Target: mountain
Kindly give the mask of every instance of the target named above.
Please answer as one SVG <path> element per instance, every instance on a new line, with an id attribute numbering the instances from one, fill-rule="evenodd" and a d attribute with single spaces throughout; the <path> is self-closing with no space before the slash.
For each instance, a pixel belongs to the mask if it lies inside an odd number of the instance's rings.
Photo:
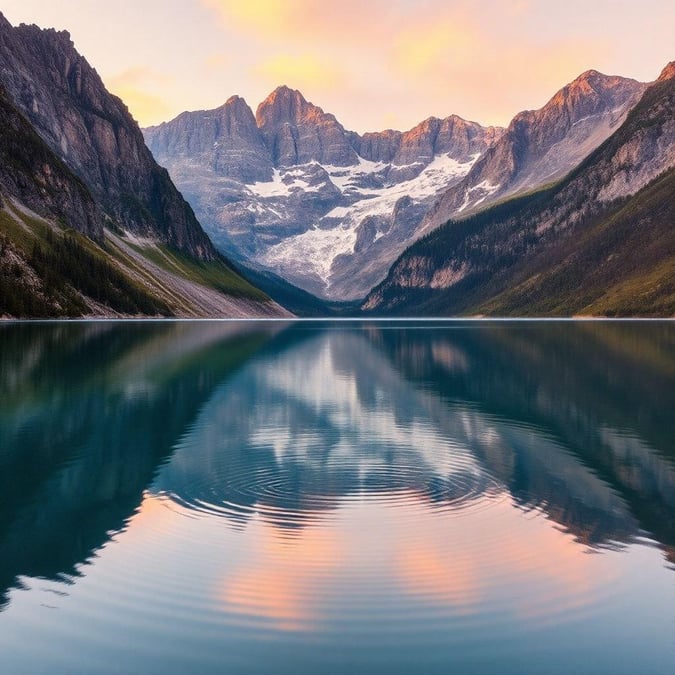
<path id="1" fill-rule="evenodd" d="M 76 51 L 68 33 L 22 25 L 14 28 L 0 13 L 0 201 L 0 316 L 162 315 L 203 316 L 283 314 L 283 310 L 238 275 L 215 248 L 165 171 L 157 165 L 144 143 L 142 133 L 121 101 L 108 93 L 95 70 Z"/>
<path id="2" fill-rule="evenodd" d="M 270 154 L 274 167 L 289 167 L 316 162 L 323 165 L 350 166 L 357 162 L 357 156 L 350 144 L 346 132 L 333 115 L 325 113 L 322 109 L 306 101 L 301 93 L 283 86 L 276 89 L 261 103 L 256 112 L 256 122 Z"/>
<path id="3" fill-rule="evenodd" d="M 675 66 L 671 62 L 628 115 L 622 126 L 565 178 L 552 186 L 503 202 L 463 220 L 452 220 L 409 248 L 392 267 L 387 278 L 367 298 L 362 309 L 379 313 L 433 315 L 474 314 L 509 315 L 570 315 L 577 314 L 675 316 L 675 84 Z"/>
<path id="4" fill-rule="evenodd" d="M 518 193 L 528 191 L 559 180 L 576 166 L 619 127 L 632 107 L 637 103 L 646 86 L 632 79 L 605 75 L 590 69 L 556 93 L 545 106 L 538 110 L 522 112 L 515 116 L 500 139 L 482 155 L 462 181 L 451 187 L 444 193 L 425 217 L 424 230 L 428 231 L 447 221 L 451 217 L 465 216 L 496 201 Z"/>
<path id="5" fill-rule="evenodd" d="M 293 284 L 329 300 L 361 299 L 385 274 L 392 261 L 418 236 L 417 229 L 423 216 L 440 192 L 466 174 L 479 155 L 501 134 L 501 129 L 481 126 L 452 115 L 444 120 L 430 118 L 405 133 L 391 130 L 361 135 L 345 130 L 333 115 L 306 100 L 301 93 L 284 86 L 277 88 L 258 107 L 256 114 L 237 95 L 215 110 L 183 113 L 172 121 L 144 130 L 145 138 L 157 161 L 167 168 L 220 250 L 232 251 L 243 264 L 267 269 Z"/>
<path id="6" fill-rule="evenodd" d="M 217 256 L 213 246 L 165 171 L 158 166 L 146 146 L 141 132 L 122 101 L 108 92 L 96 72 L 76 50 L 67 32 L 41 29 L 34 25 L 21 25 L 13 28 L 3 16 L 0 20 L 0 65 L 2 81 L 14 103 L 48 145 L 85 183 L 111 219 L 123 228 L 141 236 L 150 236 L 204 260 L 213 260 Z"/>
<path id="7" fill-rule="evenodd" d="M 386 275 L 387 269 L 403 250 L 455 214 L 467 215 L 490 202 L 558 180 L 616 130 L 647 86 L 633 80 L 587 71 L 557 93 L 542 109 L 518 114 L 506 130 L 482 126 L 453 115 L 445 119 L 429 118 L 407 132 L 389 130 L 360 135 L 346 130 L 334 117 L 286 86 L 277 88 L 258 108 L 255 117 L 242 98 L 232 97 L 218 110 L 184 113 L 174 120 L 145 130 L 146 141 L 159 162 L 166 166 L 220 249 L 232 251 L 245 264 L 268 269 L 284 279 L 324 299 L 347 301 L 361 298 Z"/>

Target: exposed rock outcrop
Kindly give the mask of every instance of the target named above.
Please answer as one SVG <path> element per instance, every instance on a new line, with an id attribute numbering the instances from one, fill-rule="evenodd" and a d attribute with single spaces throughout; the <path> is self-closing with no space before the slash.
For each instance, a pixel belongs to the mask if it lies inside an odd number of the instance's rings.
<path id="1" fill-rule="evenodd" d="M 53 151 L 84 183 L 109 217 L 119 226 L 136 234 L 155 238 L 202 259 L 210 260 L 218 257 L 215 249 L 197 221 L 191 208 L 176 189 L 166 171 L 158 166 L 144 142 L 142 133 L 122 101 L 108 92 L 97 73 L 76 50 L 68 33 L 23 24 L 14 28 L 0 13 L 0 79 L 12 101 Z"/>
<path id="2" fill-rule="evenodd" d="M 561 182 L 542 191 L 508 200 L 465 219 L 452 220 L 409 248 L 392 267 L 386 280 L 370 293 L 363 306 L 365 310 L 389 313 L 455 314 L 464 312 L 547 315 L 592 314 L 666 316 L 675 315 L 675 294 L 671 274 L 675 261 L 675 237 L 672 226 L 675 207 L 675 68 L 669 63 L 658 80 L 645 91 L 639 102 L 627 115 L 622 125 Z M 576 84 L 585 89 L 588 80 L 597 80 L 597 74 L 587 74 Z M 590 110 L 597 109 L 591 100 Z"/>
<path id="3" fill-rule="evenodd" d="M 0 194 L 15 199 L 39 215 L 66 223 L 94 240 L 100 241 L 103 237 L 104 215 L 84 185 L 50 150 L 8 98 L 6 90 L 0 84 Z"/>
<path id="4" fill-rule="evenodd" d="M 449 153 L 460 162 L 467 162 L 473 155 L 480 154 L 500 135 L 502 130 L 494 127 L 483 127 L 477 123 L 464 120 L 456 115 L 443 119 L 429 118 L 401 136 L 401 145 L 394 158 L 393 163 L 397 165 L 404 165 L 419 162 L 426 164 L 432 161 L 435 156 Z"/>
<path id="5" fill-rule="evenodd" d="M 222 106 L 214 110 L 182 114 L 171 123 L 164 123 L 146 130 L 146 134 L 152 138 L 152 150 L 158 158 L 184 158 L 200 164 L 212 166 L 214 174 L 247 183 L 272 180 L 273 165 L 252 111 L 241 97 L 233 96 Z"/>
<path id="6" fill-rule="evenodd" d="M 590 69 L 556 93 L 545 106 L 538 110 L 522 112 L 516 115 L 501 138 L 484 153 L 464 179 L 444 193 L 425 218 L 424 229 L 429 230 L 458 215 L 466 215 L 497 200 L 518 192 L 533 189 L 561 178 L 618 128 L 644 91 L 646 85 L 631 79 L 605 75 Z"/>
<path id="7" fill-rule="evenodd" d="M 453 117 L 442 120 L 432 117 L 406 132 L 392 130 L 361 135 L 345 130 L 335 117 L 308 101 L 297 91 L 280 86 L 259 105 L 254 126 L 249 107 L 237 96 L 217 110 L 184 113 L 172 121 L 145 130 L 147 142 L 159 162 L 167 167 L 220 249 L 234 252 L 246 263 L 266 268 L 311 292 L 332 299 L 361 298 L 384 274 L 397 255 L 417 237 L 417 228 L 426 210 L 440 192 L 464 176 L 480 153 L 503 131 Z"/>
<path id="8" fill-rule="evenodd" d="M 333 115 L 325 113 L 322 109 L 306 101 L 300 92 L 281 85 L 259 105 L 256 114 L 256 121 L 271 155 L 274 165 L 278 167 L 287 167 L 304 164 L 314 161 L 324 165 L 347 166 L 357 163 L 357 156 L 350 144 L 346 132 Z"/>

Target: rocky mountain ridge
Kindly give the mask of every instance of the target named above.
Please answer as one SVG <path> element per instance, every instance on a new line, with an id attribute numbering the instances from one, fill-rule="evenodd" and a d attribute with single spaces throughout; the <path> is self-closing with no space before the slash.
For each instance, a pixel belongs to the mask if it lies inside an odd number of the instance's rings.
<path id="1" fill-rule="evenodd" d="M 496 200 L 559 180 L 618 128 L 647 85 L 625 78 L 603 75 L 591 69 L 557 92 L 542 109 L 517 114 L 507 130 L 482 126 L 453 115 L 443 119 L 429 118 L 406 132 L 390 130 L 360 134 L 346 130 L 334 117 L 287 87 L 279 87 L 259 106 L 255 117 L 240 97 L 234 97 L 218 110 L 183 114 L 173 121 L 145 130 L 146 141 L 160 163 L 167 167 L 219 248 L 232 251 L 243 263 L 270 270 L 295 285 L 328 300 L 354 300 L 362 297 L 385 276 L 388 268 L 404 249 L 451 217 L 466 216 Z M 235 116 L 236 125 L 214 122 Z"/>
<path id="2" fill-rule="evenodd" d="M 380 313 L 446 315 L 466 313 L 557 315 L 584 314 L 670 316 L 675 314 L 675 289 L 672 282 L 675 269 L 675 237 L 672 226 L 675 212 L 675 70 L 672 62 L 646 91 L 619 128 L 560 183 L 525 196 L 513 198 L 464 219 L 452 220 L 409 248 L 392 267 L 386 280 L 370 294 L 362 308 Z"/>
<path id="3" fill-rule="evenodd" d="M 628 78 L 604 75 L 594 70 L 588 70 L 561 89 L 541 109 L 517 113 L 503 135 L 476 163 L 464 179 L 447 190 L 425 217 L 424 230 L 431 230 L 452 217 L 465 216 L 498 200 L 520 192 L 527 191 L 558 180 L 580 163 L 586 156 L 616 130 L 639 99 L 647 85 Z"/>
<path id="4" fill-rule="evenodd" d="M 357 156 L 344 129 L 332 114 L 325 113 L 322 109 L 306 100 L 299 91 L 282 86 L 274 90 L 258 107 L 256 113 L 256 124 L 271 155 L 272 162 L 275 167 L 288 167 L 316 162 L 323 165 L 348 166 L 357 163 Z"/>
<path id="5" fill-rule="evenodd" d="M 334 299 L 360 298 L 384 275 L 389 264 L 416 236 L 416 227 L 438 192 L 465 174 L 479 155 L 500 135 L 501 129 L 481 126 L 454 115 L 442 120 L 431 117 L 407 132 L 387 131 L 361 135 L 346 130 L 333 116 L 305 99 L 301 93 L 284 86 L 276 88 L 258 107 L 255 117 L 242 98 L 234 96 L 217 110 L 183 113 L 172 121 L 144 130 L 146 139 L 157 160 L 166 166 L 220 249 L 234 252 L 240 259 L 271 270 L 297 285 L 321 296 Z"/>
<path id="6" fill-rule="evenodd" d="M 108 92 L 98 74 L 76 50 L 68 32 L 23 24 L 13 27 L 0 13 L 0 76 L 10 98 L 51 149 L 85 184 L 111 221 L 136 235 L 151 237 L 204 260 L 216 260 L 217 253 L 196 219 L 189 205 L 182 199 L 165 170 L 159 167 L 145 145 L 141 131 L 122 101 Z"/>
<path id="7" fill-rule="evenodd" d="M 138 127 L 121 101 L 108 93 L 97 74 L 75 50 L 68 33 L 23 25 L 13 28 L 0 13 L 0 317 L 20 318 L 152 316 L 219 317 L 280 316 L 289 314 L 245 280 L 217 252 L 166 172 L 155 163 Z"/>

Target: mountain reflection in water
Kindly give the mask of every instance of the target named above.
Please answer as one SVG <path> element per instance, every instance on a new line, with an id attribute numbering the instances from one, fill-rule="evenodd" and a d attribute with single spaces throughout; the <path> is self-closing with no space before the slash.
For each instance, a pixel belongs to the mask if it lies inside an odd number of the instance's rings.
<path id="1" fill-rule="evenodd" d="M 178 602 L 205 641 L 203 621 L 230 627 L 201 653 L 205 660 L 230 644 L 230 656 L 250 665 L 256 651 L 241 646 L 269 635 L 316 635 L 350 644 L 359 659 L 388 660 L 371 645 L 387 645 L 419 664 L 421 648 L 430 668 L 445 666 L 452 644 L 459 664 L 479 663 L 482 647 L 471 651 L 472 630 L 489 631 L 497 651 L 519 643 L 511 633 L 616 613 L 618 580 L 626 573 L 612 556 L 635 556 L 644 545 L 661 549 L 665 568 L 675 564 L 675 327 L 673 323 L 519 322 L 367 323 L 161 322 L 145 323 L 16 324 L 0 326 L 0 617 L 11 614 L 16 595 L 38 578 L 75 588 L 109 558 L 126 555 L 130 573 L 153 579 L 153 567 L 142 555 L 164 560 L 166 602 Z M 349 663 L 338 649 L 328 660 L 337 671 Z M 276 662 L 277 670 L 293 672 L 291 652 Z M 175 673 L 194 664 L 174 656 Z M 131 662 L 141 670 L 158 658 L 149 652 L 146 662 Z M 518 661 L 511 672 L 531 672 Z M 602 554 L 589 564 L 588 551 Z M 368 647 L 355 636 L 370 635 Z M 124 611 L 137 608 L 132 597 Z"/>
<path id="2" fill-rule="evenodd" d="M 468 501 L 507 490 L 521 507 L 541 509 L 586 545 L 611 547 L 630 542 L 644 530 L 657 538 L 670 556 L 675 542 L 675 423 L 667 412 L 675 409 L 675 332 L 670 324 L 660 327 L 608 324 L 500 326 L 417 330 L 372 327 L 334 330 L 291 328 L 274 347 L 261 354 L 215 392 L 153 486 L 180 502 L 243 522 L 256 512 L 282 527 L 308 521 L 339 505 L 344 497 L 382 494 L 394 501 L 412 495 L 436 508 L 460 508 Z"/>
<path id="3" fill-rule="evenodd" d="M 120 530 L 138 506 L 159 465 L 170 457 L 175 444 L 219 384 L 275 330 L 272 324 L 259 328 L 237 324 L 78 323 L 9 325 L 0 328 L 0 439 L 0 608 L 7 590 L 21 575 L 56 579 L 78 573 L 78 564 L 89 560 L 114 532 Z"/>

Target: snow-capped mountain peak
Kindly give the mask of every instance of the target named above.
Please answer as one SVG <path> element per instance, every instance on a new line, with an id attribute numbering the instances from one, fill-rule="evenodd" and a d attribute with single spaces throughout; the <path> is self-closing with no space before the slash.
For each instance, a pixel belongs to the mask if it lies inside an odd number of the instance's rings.
<path id="1" fill-rule="evenodd" d="M 217 110 L 185 113 L 170 122 L 146 130 L 146 139 L 157 159 L 167 167 L 216 242 L 229 253 L 271 269 L 296 284 L 324 297 L 343 299 L 362 297 L 385 273 L 396 256 L 417 237 L 416 227 L 437 195 L 466 174 L 479 156 L 502 130 L 466 121 L 455 115 L 442 119 L 431 117 L 405 132 L 391 130 L 360 135 L 346 130 L 333 115 L 306 100 L 300 92 L 283 85 L 274 90 L 258 107 L 255 116 L 242 98 L 233 96 Z"/>
<path id="2" fill-rule="evenodd" d="M 589 70 L 558 91 L 542 109 L 517 114 L 507 129 L 482 126 L 453 114 L 443 119 L 429 117 L 407 131 L 389 130 L 359 134 L 346 130 L 334 116 L 306 99 L 300 91 L 278 86 L 258 107 L 255 116 L 242 98 L 234 97 L 214 111 L 184 113 L 171 122 L 146 130 L 146 140 L 159 162 L 167 167 L 214 241 L 229 254 L 271 270 L 300 287 L 325 298 L 340 300 L 359 299 L 384 278 L 391 263 L 414 241 L 449 218 L 467 215 L 496 199 L 560 179 L 615 130 L 644 90 L 642 83 Z"/>

